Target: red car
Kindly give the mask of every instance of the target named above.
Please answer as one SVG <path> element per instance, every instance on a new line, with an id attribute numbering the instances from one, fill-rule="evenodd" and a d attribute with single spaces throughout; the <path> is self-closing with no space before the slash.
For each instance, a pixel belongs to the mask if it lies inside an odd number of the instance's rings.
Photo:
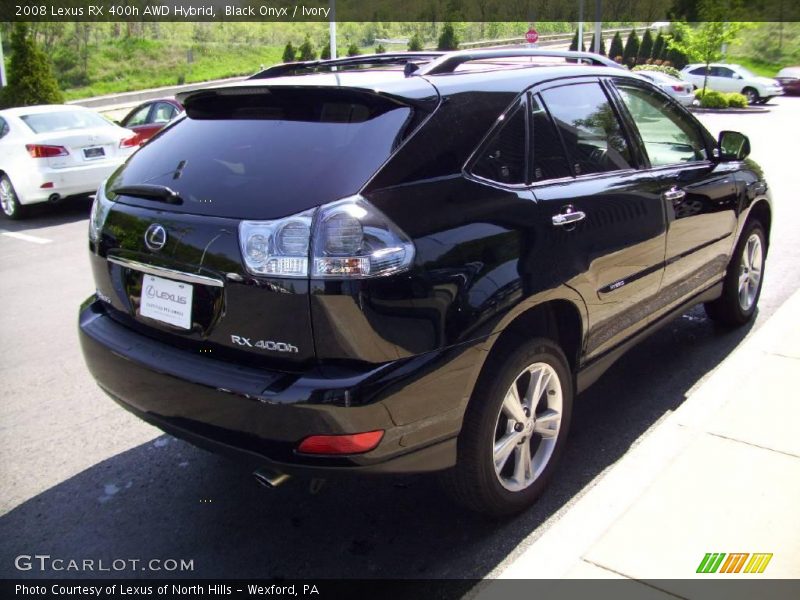
<path id="1" fill-rule="evenodd" d="M 137 135 L 139 145 L 144 143 L 156 134 L 168 122 L 183 110 L 182 104 L 173 99 L 158 99 L 145 102 L 132 109 L 120 123 L 120 125 L 134 131 Z"/>
<path id="2" fill-rule="evenodd" d="M 800 66 L 795 66 L 791 67 L 785 67 L 779 71 L 776 77 L 777 81 L 781 84 L 786 94 L 796 95 L 800 95 Z"/>

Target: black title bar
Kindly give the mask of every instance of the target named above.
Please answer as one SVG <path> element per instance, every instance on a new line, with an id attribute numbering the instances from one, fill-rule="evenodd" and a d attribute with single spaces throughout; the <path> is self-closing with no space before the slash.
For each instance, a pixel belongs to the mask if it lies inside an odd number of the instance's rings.
<path id="1" fill-rule="evenodd" d="M 482 22 L 515 22 L 560 21 L 573 22 L 579 20 L 580 0 L 180 0 L 0 0 L 0 21 L 92 21 L 177 22 L 181 21 L 230 22 L 316 22 L 334 19 L 339 22 L 355 21 Z M 800 2 L 792 0 L 615 0 L 584 0 L 583 21 L 651 22 L 676 20 L 699 21 L 800 21 Z"/>

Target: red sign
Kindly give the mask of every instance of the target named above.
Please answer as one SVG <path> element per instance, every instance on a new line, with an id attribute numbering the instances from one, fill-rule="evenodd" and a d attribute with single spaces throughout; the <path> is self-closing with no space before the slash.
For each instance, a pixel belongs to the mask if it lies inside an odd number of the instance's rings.
<path id="1" fill-rule="evenodd" d="M 539 34 L 538 33 L 535 29 L 531 28 L 526 34 L 526 41 L 529 43 L 533 44 L 537 42 L 539 38 Z"/>

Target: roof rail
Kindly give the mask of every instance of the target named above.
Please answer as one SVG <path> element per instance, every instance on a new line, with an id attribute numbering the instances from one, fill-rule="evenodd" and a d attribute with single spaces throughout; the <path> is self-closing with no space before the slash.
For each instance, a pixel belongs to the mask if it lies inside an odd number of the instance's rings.
<path id="1" fill-rule="evenodd" d="M 551 57 L 571 59 L 578 61 L 588 61 L 595 65 L 620 68 L 625 68 L 608 58 L 597 54 L 586 52 L 550 50 L 544 50 L 528 48 L 516 48 L 514 49 L 494 49 L 451 52 L 444 55 L 413 72 L 414 75 L 434 75 L 452 73 L 461 65 L 472 61 L 499 58 L 538 57 Z"/>
<path id="2" fill-rule="evenodd" d="M 367 65 L 404 65 L 419 61 L 426 62 L 444 56 L 446 52 L 431 51 L 427 52 L 404 52 L 364 55 L 333 59 L 286 63 L 273 66 L 257 73 L 247 79 L 264 79 L 299 74 L 304 71 L 332 70 L 336 67 L 345 67 Z"/>

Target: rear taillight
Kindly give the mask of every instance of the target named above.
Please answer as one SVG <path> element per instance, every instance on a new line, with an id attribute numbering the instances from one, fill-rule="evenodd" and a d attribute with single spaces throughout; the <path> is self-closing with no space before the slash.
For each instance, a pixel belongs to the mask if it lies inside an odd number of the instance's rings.
<path id="1" fill-rule="evenodd" d="M 99 187 L 94 198 L 90 213 L 89 224 L 89 239 L 95 243 L 99 241 L 101 231 L 113 203 L 106 197 L 105 190 L 105 181 Z"/>
<path id="2" fill-rule="evenodd" d="M 247 269 L 251 274 L 283 277 L 356 278 L 378 277 L 393 274 L 407 269 L 413 263 L 414 247 L 410 239 L 384 215 L 361 196 L 355 196 L 276 221 L 243 221 L 239 228 L 241 247 Z"/>
<path id="3" fill-rule="evenodd" d="M 672 88 L 675 91 L 681 92 L 684 91 L 684 86 L 678 85 L 673 85 Z"/>
<path id="4" fill-rule="evenodd" d="M 126 138 L 125 138 L 120 141 L 119 148 L 131 148 L 138 147 L 142 142 L 140 134 L 135 134 L 131 136 Z"/>
<path id="5" fill-rule="evenodd" d="M 341 435 L 316 435 L 305 438 L 299 445 L 297 449 L 299 453 L 326 455 L 343 455 L 364 453 L 374 449 L 380 442 L 384 434 L 382 430 L 361 433 Z"/>
<path id="6" fill-rule="evenodd" d="M 65 156 L 69 154 L 66 148 L 62 146 L 35 144 L 27 144 L 26 149 L 32 158 L 48 158 L 52 157 Z"/>

